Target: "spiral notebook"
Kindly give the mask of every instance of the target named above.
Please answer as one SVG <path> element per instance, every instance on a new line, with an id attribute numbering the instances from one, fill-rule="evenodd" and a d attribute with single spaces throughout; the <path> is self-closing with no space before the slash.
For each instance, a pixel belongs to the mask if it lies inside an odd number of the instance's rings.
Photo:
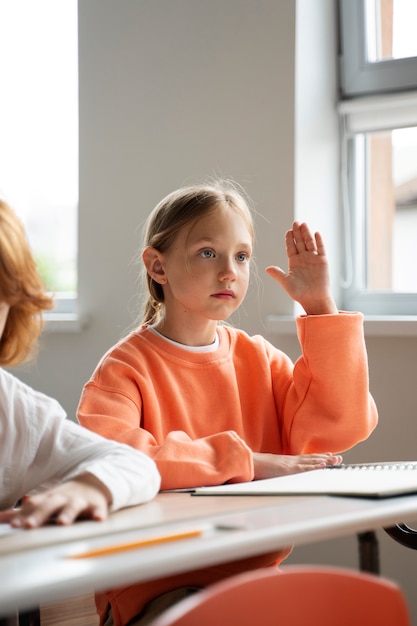
<path id="1" fill-rule="evenodd" d="M 392 462 L 342 465 L 335 467 L 315 470 L 293 475 L 243 483 L 228 484 L 212 487 L 202 487 L 194 489 L 192 495 L 198 496 L 221 495 L 261 495 L 332 495 L 377 498 L 389 497 L 417 493 L 417 460 L 408 462 Z"/>

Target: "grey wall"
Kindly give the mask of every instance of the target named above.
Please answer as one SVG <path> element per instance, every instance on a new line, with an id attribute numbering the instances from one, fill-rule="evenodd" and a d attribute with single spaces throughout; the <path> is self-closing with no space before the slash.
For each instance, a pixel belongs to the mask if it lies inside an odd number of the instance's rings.
<path id="1" fill-rule="evenodd" d="M 333 260 L 333 285 L 337 295 L 339 196 L 336 103 L 336 63 L 335 2 L 331 0 L 174 0 L 84 0 L 79 7 L 80 41 L 80 154 L 79 287 L 81 312 L 87 316 L 87 324 L 80 333 L 44 333 L 38 361 L 17 371 L 21 378 L 59 399 L 73 418 L 81 389 L 104 351 L 120 338 L 136 317 L 139 266 L 132 261 L 139 250 L 140 229 L 150 210 L 163 195 L 181 185 L 211 176 L 233 177 L 246 188 L 257 208 L 257 262 L 260 275 L 235 323 L 249 331 L 266 333 L 265 320 L 269 313 L 292 314 L 292 303 L 262 271 L 268 263 L 285 263 L 283 236 L 295 215 L 323 231 Z M 347 455 L 346 460 L 415 458 L 414 385 L 416 339 L 370 338 L 368 342 L 372 390 L 380 410 L 380 425 L 372 437 Z M 417 555 L 386 539 L 380 531 L 382 572 L 400 581 L 415 606 L 412 574 L 416 571 Z M 318 561 L 358 566 L 356 538 L 348 538 L 295 549 L 289 561 Z M 300 353 L 295 336 L 268 337 L 294 358 Z"/>

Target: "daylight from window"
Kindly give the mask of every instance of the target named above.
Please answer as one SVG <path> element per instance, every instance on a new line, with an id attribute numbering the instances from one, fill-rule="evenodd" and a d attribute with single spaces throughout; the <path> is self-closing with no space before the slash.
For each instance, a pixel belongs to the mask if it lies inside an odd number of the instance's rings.
<path id="1" fill-rule="evenodd" d="M 77 41 L 77 0 L 0 0 L 0 77 L 2 88 L 0 104 L 0 196 L 13 207 L 25 223 L 30 241 L 47 288 L 55 292 L 75 292 L 77 287 L 77 271 L 78 155 L 78 64 Z"/>
<path id="2" fill-rule="evenodd" d="M 365 288 L 372 290 L 389 290 L 397 292 L 417 292 L 417 273 L 414 269 L 415 244 L 417 229 L 417 126 L 365 133 L 367 180 L 367 198 L 368 208 L 367 231 L 367 267 Z M 417 56 L 417 39 L 414 34 L 417 21 L 417 0 L 366 0 L 366 25 L 368 61 L 375 62 Z"/>
<path id="3" fill-rule="evenodd" d="M 417 127 L 396 130 L 392 132 L 393 140 L 393 179 L 395 194 L 395 216 L 393 238 L 393 290 L 398 291 L 412 291 L 417 292 L 417 273 L 415 269 L 415 251 L 417 227 Z"/>
<path id="4" fill-rule="evenodd" d="M 417 39 L 415 33 L 415 26 L 417 22 L 417 0 L 366 0 L 365 8 L 367 40 L 367 61 L 372 62 L 378 62 L 383 60 L 404 58 L 417 56 Z"/>

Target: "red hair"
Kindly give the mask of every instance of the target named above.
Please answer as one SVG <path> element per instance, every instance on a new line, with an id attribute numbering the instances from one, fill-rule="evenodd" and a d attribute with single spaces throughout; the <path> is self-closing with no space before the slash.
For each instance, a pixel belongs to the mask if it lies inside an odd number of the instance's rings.
<path id="1" fill-rule="evenodd" d="M 37 345 L 37 341 L 43 326 L 42 311 L 53 308 L 53 298 L 48 294 L 40 276 L 28 242 L 23 224 L 12 209 L 4 202 L 0 200 L 0 300 L 8 304 L 10 308 L 2 337 L 0 343 L 0 365 L 15 365 L 28 359 Z"/>

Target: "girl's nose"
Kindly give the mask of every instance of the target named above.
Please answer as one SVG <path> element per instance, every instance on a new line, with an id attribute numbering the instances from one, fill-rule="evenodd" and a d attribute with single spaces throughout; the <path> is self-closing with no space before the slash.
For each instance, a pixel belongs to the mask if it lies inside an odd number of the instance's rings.
<path id="1" fill-rule="evenodd" d="M 221 280 L 235 280 L 237 275 L 234 260 L 230 259 L 226 259 L 222 264 L 219 272 L 219 276 Z"/>

